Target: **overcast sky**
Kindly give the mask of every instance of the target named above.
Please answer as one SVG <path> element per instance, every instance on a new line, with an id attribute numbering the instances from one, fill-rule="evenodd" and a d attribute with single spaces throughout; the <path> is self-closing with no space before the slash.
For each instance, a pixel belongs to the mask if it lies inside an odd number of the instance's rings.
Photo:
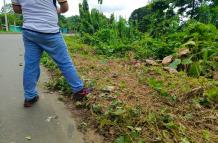
<path id="1" fill-rule="evenodd" d="M 103 0 L 103 4 L 100 6 L 97 2 L 97 0 L 88 0 L 88 1 L 90 8 L 96 8 L 101 10 L 104 14 L 108 16 L 112 13 L 114 13 L 117 18 L 120 14 L 121 15 L 125 18 L 129 18 L 130 15 L 133 10 L 135 10 L 135 9 L 146 5 L 149 0 Z M 68 0 L 70 6 L 70 10 L 64 15 L 67 16 L 78 15 L 79 13 L 78 4 L 82 2 L 82 0 Z M 0 0 L 0 6 L 1 8 L 3 4 L 3 0 Z M 11 0 L 6 0 L 7 3 L 10 3 Z"/>

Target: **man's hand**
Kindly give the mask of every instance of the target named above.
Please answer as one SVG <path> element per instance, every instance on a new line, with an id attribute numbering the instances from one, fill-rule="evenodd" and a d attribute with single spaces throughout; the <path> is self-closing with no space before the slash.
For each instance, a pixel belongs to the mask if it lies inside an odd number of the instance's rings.
<path id="1" fill-rule="evenodd" d="M 13 9 L 15 13 L 22 14 L 22 10 L 21 5 L 13 4 L 12 5 Z"/>
<path id="2" fill-rule="evenodd" d="M 59 7 L 57 7 L 57 13 L 60 14 L 61 14 L 61 12 Z"/>
<path id="3" fill-rule="evenodd" d="M 67 0 L 58 0 L 59 4 L 60 4 L 60 8 L 57 8 L 57 12 L 59 13 L 63 13 L 67 12 L 69 8 Z"/>

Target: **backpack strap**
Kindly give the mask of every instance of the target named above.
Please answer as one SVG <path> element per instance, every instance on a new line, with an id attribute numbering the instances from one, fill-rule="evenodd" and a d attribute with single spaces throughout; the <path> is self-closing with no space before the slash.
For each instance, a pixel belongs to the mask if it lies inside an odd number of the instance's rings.
<path id="1" fill-rule="evenodd" d="M 53 0 L 53 3 L 56 8 L 57 8 L 57 1 L 55 0 Z"/>

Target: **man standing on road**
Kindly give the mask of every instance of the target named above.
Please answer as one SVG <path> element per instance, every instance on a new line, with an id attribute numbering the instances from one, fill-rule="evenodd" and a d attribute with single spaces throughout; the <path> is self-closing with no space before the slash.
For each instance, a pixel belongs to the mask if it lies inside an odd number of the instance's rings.
<path id="1" fill-rule="evenodd" d="M 64 13 L 68 11 L 68 4 L 67 0 L 56 0 L 60 5 L 60 8 L 57 8 L 55 0 L 12 0 L 13 10 L 14 8 L 15 13 L 19 13 L 23 15 L 24 20 L 23 25 L 23 38 L 25 50 L 25 54 L 24 58 L 25 62 L 23 77 L 24 95 L 25 99 L 24 103 L 24 107 L 31 107 L 34 103 L 38 101 L 39 97 L 36 87 L 40 74 L 40 59 L 43 51 L 47 52 L 52 58 L 58 66 L 62 72 L 68 83 L 71 87 L 74 94 L 74 98 L 77 100 L 81 100 L 84 97 L 91 92 L 89 88 L 84 88 L 84 84 L 79 77 L 71 59 L 68 53 L 66 44 L 59 30 L 58 21 L 58 13 Z"/>

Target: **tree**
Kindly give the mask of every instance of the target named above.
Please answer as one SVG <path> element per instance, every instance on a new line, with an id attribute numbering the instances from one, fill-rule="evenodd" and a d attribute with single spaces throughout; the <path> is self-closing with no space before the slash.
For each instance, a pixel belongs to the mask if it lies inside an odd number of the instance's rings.
<path id="1" fill-rule="evenodd" d="M 96 9 L 92 9 L 90 13 L 89 8 L 89 6 L 87 0 L 83 0 L 83 3 L 81 4 L 79 4 L 80 19 L 80 23 L 79 28 L 81 33 L 86 33 L 93 34 L 99 30 L 100 28 L 104 28 L 108 26 L 109 21 L 107 17 L 103 15 L 104 14 L 100 12 Z"/>
<path id="2" fill-rule="evenodd" d="M 98 0 L 98 3 L 101 4 L 103 3 L 103 0 Z"/>
<path id="3" fill-rule="evenodd" d="M 22 15 L 14 13 L 13 9 L 11 4 L 6 4 L 6 5 L 2 7 L 0 13 L 4 14 L 2 13 L 6 12 L 7 13 L 8 23 L 8 25 L 17 25 L 21 26 L 23 21 L 23 19 Z M 5 20 L 1 15 L 0 20 L 1 24 L 5 23 Z"/>
<path id="4" fill-rule="evenodd" d="M 2 7 L 0 13 L 3 13 L 14 14 L 14 12 L 11 4 L 6 4 L 6 5 Z"/>
<path id="5" fill-rule="evenodd" d="M 59 23 L 60 27 L 64 28 L 64 26 L 65 28 L 67 24 L 66 20 L 67 21 L 66 17 L 62 15 L 59 15 Z"/>
<path id="6" fill-rule="evenodd" d="M 90 15 L 89 8 L 87 0 L 83 0 L 83 3 L 81 4 L 79 4 L 80 22 L 80 24 L 79 28 L 81 33 L 83 32 L 88 33 L 92 33 L 93 35 L 94 31 L 93 26 L 91 24 L 91 20 Z"/>
<path id="7" fill-rule="evenodd" d="M 84 12 L 89 12 L 89 6 L 87 0 L 83 0 L 82 7 Z"/>
<path id="8" fill-rule="evenodd" d="M 148 32 L 152 34 L 152 36 L 157 37 L 161 35 L 165 34 L 173 30 L 169 30 L 172 25 L 171 23 L 175 23 L 175 24 L 180 22 L 179 17 L 181 18 L 185 16 L 207 24 L 207 23 L 211 23 L 217 26 L 218 21 L 217 18 L 218 13 L 217 10 L 217 0 L 153 0 L 152 2 L 147 5 L 141 8 L 137 9 L 132 13 L 130 18 L 129 21 L 133 21 L 133 23 L 138 23 L 138 29 L 142 32 Z M 175 8 L 178 9 L 178 13 L 175 13 L 174 10 Z"/>
<path id="9" fill-rule="evenodd" d="M 79 28 L 80 18 L 79 16 L 70 16 L 72 17 L 68 17 L 67 20 L 67 27 L 69 31 L 74 32 L 79 32 Z"/>
<path id="10" fill-rule="evenodd" d="M 171 20 L 175 21 L 176 20 L 174 11 L 173 10 L 170 6 L 170 3 L 172 3 L 172 0 L 154 0 L 146 6 L 138 9 L 136 10 L 132 13 L 130 18 L 129 21 L 133 21 L 133 23 L 138 23 L 138 27 L 139 31 L 144 32 L 148 32 L 152 34 L 155 37 L 159 36 L 163 34 L 166 34 L 166 32 L 169 26 L 169 24 L 171 21 Z"/>

